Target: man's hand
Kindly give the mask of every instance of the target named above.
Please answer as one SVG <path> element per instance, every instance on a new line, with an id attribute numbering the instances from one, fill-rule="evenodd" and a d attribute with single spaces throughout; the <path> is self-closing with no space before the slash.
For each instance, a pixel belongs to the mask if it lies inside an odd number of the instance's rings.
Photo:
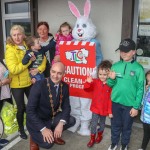
<path id="1" fill-rule="evenodd" d="M 54 138 L 60 138 L 62 136 L 63 126 L 64 124 L 61 120 L 56 127 L 54 131 Z"/>
<path id="2" fill-rule="evenodd" d="M 53 133 L 50 129 L 46 128 L 42 130 L 41 133 L 42 133 L 44 142 L 53 143 L 54 140 Z"/>
<path id="3" fill-rule="evenodd" d="M 137 110 L 133 108 L 130 110 L 130 116 L 133 117 L 137 116 L 138 114 L 138 110 Z"/>

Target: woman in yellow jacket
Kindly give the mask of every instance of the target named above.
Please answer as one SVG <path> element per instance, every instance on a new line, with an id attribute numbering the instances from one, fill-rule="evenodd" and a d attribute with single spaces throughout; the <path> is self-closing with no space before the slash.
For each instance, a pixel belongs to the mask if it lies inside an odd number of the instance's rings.
<path id="1" fill-rule="evenodd" d="M 28 64 L 24 65 L 22 64 L 22 60 L 25 54 L 28 49 L 25 42 L 25 34 L 24 29 L 22 26 L 18 25 L 13 25 L 10 31 L 10 37 L 8 37 L 7 41 L 5 57 L 6 63 L 7 66 L 10 74 L 9 75 L 12 80 L 10 84 L 10 85 L 14 99 L 15 99 L 17 107 L 17 120 L 19 128 L 20 136 L 21 138 L 26 139 L 27 139 L 27 136 L 24 130 L 24 124 L 23 126 L 25 108 L 24 93 L 28 98 L 31 86 L 31 79 L 29 73 L 28 67 L 31 63 L 31 62 L 35 60 L 36 59 L 32 57 Z M 43 72 L 45 69 L 45 62 L 43 62 L 35 71 L 34 73 L 38 72 L 36 71 Z"/>

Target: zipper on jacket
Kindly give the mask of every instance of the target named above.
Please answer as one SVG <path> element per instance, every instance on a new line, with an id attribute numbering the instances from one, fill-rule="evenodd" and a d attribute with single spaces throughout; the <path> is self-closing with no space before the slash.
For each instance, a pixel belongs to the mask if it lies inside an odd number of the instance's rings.
<path id="1" fill-rule="evenodd" d="M 127 64 L 125 64 L 124 71 L 124 75 L 125 75 Z"/>

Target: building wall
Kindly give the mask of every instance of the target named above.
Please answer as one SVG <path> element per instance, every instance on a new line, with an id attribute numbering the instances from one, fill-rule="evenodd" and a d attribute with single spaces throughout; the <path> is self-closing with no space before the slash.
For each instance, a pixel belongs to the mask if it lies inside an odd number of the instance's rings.
<path id="1" fill-rule="evenodd" d="M 122 5 L 123 1 L 121 0 L 91 0 L 91 12 L 90 16 L 92 19 L 97 28 L 97 39 L 100 40 L 104 59 L 110 59 L 114 61 L 112 62 L 115 62 L 119 60 L 119 52 L 115 53 L 115 49 L 117 49 L 121 39 L 122 16 Z M 50 32 L 54 34 L 56 33 L 61 23 L 65 21 L 69 22 L 72 26 L 74 26 L 76 19 L 72 14 L 68 6 L 68 0 L 42 0 L 38 0 L 38 20 L 41 21 L 46 21 L 49 23 L 50 27 Z M 78 8 L 79 9 L 81 14 L 83 14 L 83 9 L 85 1 L 86 0 L 71 0 Z"/>

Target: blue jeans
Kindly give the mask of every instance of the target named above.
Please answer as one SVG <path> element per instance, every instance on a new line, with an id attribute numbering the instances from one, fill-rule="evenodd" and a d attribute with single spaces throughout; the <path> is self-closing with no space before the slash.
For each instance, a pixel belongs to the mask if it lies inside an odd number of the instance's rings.
<path id="1" fill-rule="evenodd" d="M 133 117 L 130 116 L 130 111 L 132 108 L 133 107 L 126 106 L 116 103 L 113 102 L 112 104 L 113 118 L 111 120 L 111 137 L 112 143 L 117 144 L 118 144 L 118 143 L 120 139 L 120 135 L 121 137 L 121 144 L 126 145 L 128 145 L 130 140 L 131 131 L 133 122 Z"/>
<path id="2" fill-rule="evenodd" d="M 33 75 L 30 74 L 32 80 L 32 78 L 35 78 L 36 80 L 37 81 L 44 79 L 45 79 L 44 74 L 43 73 L 39 74 L 41 73 L 37 73 L 37 74 L 33 76 Z"/>

